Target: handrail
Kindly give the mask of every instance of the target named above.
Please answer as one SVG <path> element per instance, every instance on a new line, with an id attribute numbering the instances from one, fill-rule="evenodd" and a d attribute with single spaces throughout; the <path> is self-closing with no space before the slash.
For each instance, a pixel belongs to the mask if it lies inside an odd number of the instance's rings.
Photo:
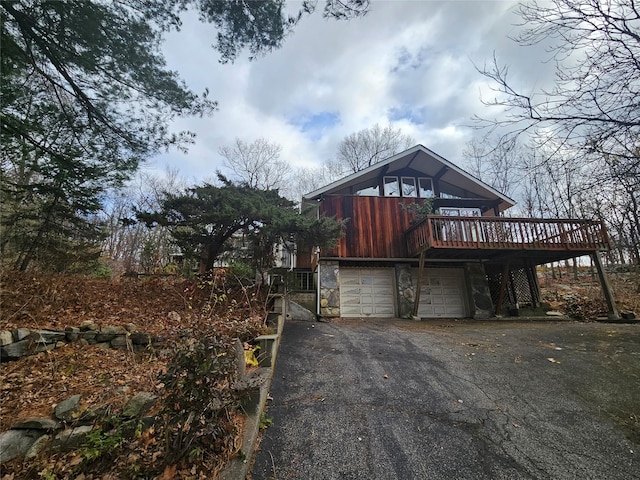
<path id="1" fill-rule="evenodd" d="M 507 249 L 560 250 L 605 250 L 611 247 L 604 223 L 600 221 L 573 219 L 541 219 L 494 217 L 460 217 L 431 215 L 418 222 L 405 232 L 410 255 L 415 255 L 427 248 Z"/>

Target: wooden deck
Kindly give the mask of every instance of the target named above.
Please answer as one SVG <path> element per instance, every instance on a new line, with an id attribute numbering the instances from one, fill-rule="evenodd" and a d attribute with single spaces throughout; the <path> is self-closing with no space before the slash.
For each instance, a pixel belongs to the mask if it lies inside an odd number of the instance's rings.
<path id="1" fill-rule="evenodd" d="M 610 243 L 604 223 L 598 221 L 567 219 L 529 219 L 521 218 L 429 216 L 406 231 L 407 248 L 410 256 L 416 256 L 427 250 L 441 251 L 445 250 L 485 251 L 489 250 L 507 252 L 522 251 L 537 252 L 544 258 L 545 252 L 559 257 L 569 257 L 578 254 L 610 249 Z"/>

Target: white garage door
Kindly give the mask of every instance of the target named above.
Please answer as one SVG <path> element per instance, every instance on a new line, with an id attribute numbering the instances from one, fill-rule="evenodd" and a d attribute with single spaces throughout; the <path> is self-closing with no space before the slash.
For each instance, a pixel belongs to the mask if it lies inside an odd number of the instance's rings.
<path id="1" fill-rule="evenodd" d="M 423 275 L 423 279 L 421 284 L 420 301 L 418 312 L 418 316 L 422 318 L 458 318 L 468 316 L 466 304 L 465 286 L 464 279 L 464 270 L 456 268 L 426 268 Z M 414 269 L 412 273 L 415 285 L 417 281 L 418 269 Z"/>
<path id="2" fill-rule="evenodd" d="M 347 268 L 341 267 L 340 272 L 340 309 L 342 317 L 379 317 L 390 318 L 395 316 L 394 299 L 394 270 L 390 268 Z"/>

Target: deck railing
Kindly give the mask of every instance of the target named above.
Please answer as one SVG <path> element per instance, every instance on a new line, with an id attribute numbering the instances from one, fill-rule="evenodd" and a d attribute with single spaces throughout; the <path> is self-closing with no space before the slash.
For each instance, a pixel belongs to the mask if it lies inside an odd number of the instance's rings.
<path id="1" fill-rule="evenodd" d="M 427 248 L 484 249 L 576 250 L 600 250 L 609 248 L 609 241 L 606 229 L 601 221 L 562 219 L 537 219 L 490 217 L 471 217 L 429 216 L 406 231 L 407 247 L 411 256 L 415 255 Z"/>

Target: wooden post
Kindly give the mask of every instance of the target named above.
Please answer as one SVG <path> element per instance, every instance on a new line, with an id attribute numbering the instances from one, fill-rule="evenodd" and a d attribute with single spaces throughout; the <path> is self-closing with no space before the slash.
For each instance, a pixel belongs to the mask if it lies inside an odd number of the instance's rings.
<path id="1" fill-rule="evenodd" d="M 425 255 L 425 250 L 422 250 L 419 260 L 418 278 L 417 279 L 416 291 L 413 310 L 413 317 L 418 317 L 418 311 L 420 299 L 420 293 L 424 269 Z"/>
<path id="2" fill-rule="evenodd" d="M 498 299 L 496 306 L 496 315 L 499 315 L 502 308 L 502 306 L 509 276 L 510 262 L 506 262 L 503 269 L 499 294 Z"/>
<path id="3" fill-rule="evenodd" d="M 596 267 L 599 279 L 608 308 L 608 316 L 609 320 L 620 320 L 620 316 L 616 305 L 612 290 L 606 275 L 599 252 L 596 250 L 591 256 Z"/>

